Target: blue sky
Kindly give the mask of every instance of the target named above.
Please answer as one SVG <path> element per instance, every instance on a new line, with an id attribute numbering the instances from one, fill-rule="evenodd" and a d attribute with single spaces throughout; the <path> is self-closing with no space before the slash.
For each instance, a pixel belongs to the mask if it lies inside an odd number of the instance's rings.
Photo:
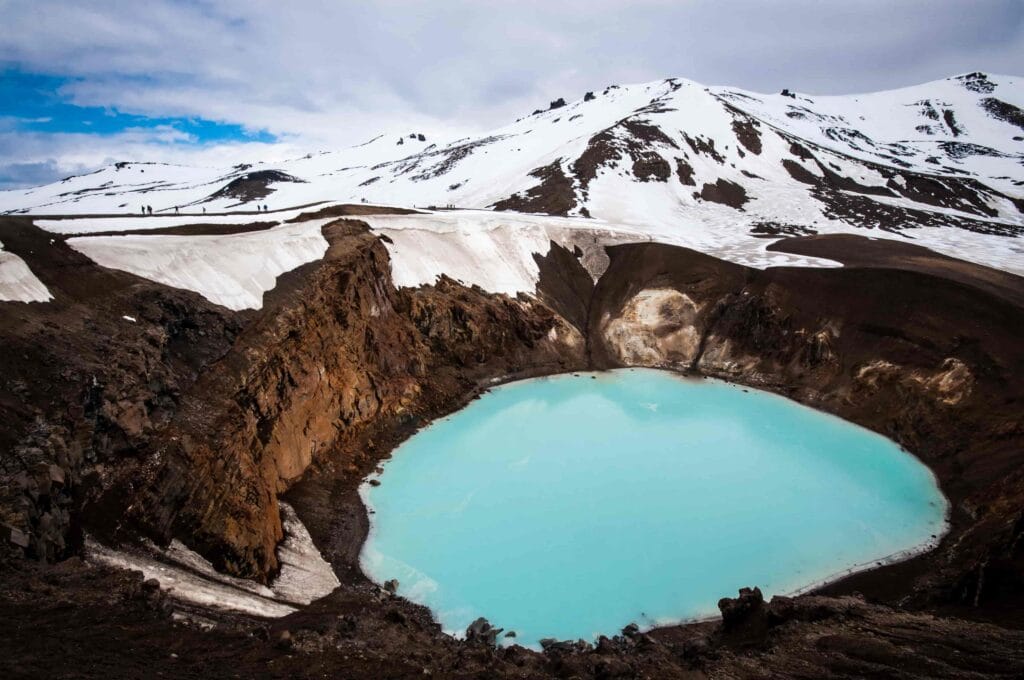
<path id="1" fill-rule="evenodd" d="M 276 138 L 265 130 L 250 130 L 239 124 L 208 120 L 200 118 L 168 117 L 123 113 L 113 106 L 81 106 L 70 103 L 63 92 L 77 81 L 68 77 L 23 72 L 14 67 L 0 73 L 0 117 L 10 129 L 27 132 L 54 133 L 82 133 L 100 135 L 112 135 L 129 129 L 170 127 L 188 135 L 188 143 L 205 144 L 227 141 L 248 141 L 273 142 Z"/>
<path id="2" fill-rule="evenodd" d="M 43 183 L 119 160 L 142 160 L 222 166 L 256 159 L 271 160 L 358 143 L 384 132 L 468 133 L 500 126 L 558 97 L 575 98 L 606 85 L 677 77 L 765 92 L 785 88 L 816 94 L 854 93 L 905 86 L 976 70 L 1020 76 L 1024 59 L 1024 3 L 1020 0 L 726 0 L 290 0 L 0 0 L 0 189 Z"/>
<path id="3" fill-rule="evenodd" d="M 26 72 L 9 65 L 0 72 L 0 190 L 42 184 L 81 172 L 86 172 L 113 161 L 139 157 L 139 151 L 119 152 L 125 141 L 134 139 L 144 157 L 159 156 L 161 151 L 169 151 L 186 162 L 190 152 L 199 152 L 228 145 L 233 148 L 252 145 L 273 146 L 279 139 L 265 129 L 254 128 L 235 122 L 208 119 L 198 116 L 170 116 L 153 113 L 130 113 L 119 110 L 115 101 L 108 105 L 81 105 L 74 103 L 69 91 L 89 80 L 85 78 Z M 62 163 L 60 159 L 61 143 L 70 138 L 77 139 L 99 152 L 94 161 Z M 44 147 L 46 158 L 18 158 L 19 140 L 33 140 Z M 126 87 L 140 84 L 145 88 L 145 79 L 137 77 L 123 81 Z M 52 142 L 52 148 L 46 149 L 47 142 Z"/>

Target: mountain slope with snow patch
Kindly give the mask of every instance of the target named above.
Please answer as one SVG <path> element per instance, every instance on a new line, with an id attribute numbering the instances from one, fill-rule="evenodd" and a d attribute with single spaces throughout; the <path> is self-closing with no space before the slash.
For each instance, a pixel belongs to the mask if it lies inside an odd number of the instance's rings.
<path id="1" fill-rule="evenodd" d="M 942 253 L 1024 274 L 1024 126 L 1024 80 L 976 73 L 896 90 L 860 95 L 819 97 L 793 93 L 767 95 L 673 79 L 631 86 L 612 86 L 568 104 L 560 102 L 487 134 L 455 140 L 435 140 L 419 133 L 380 136 L 359 147 L 315 154 L 279 163 L 241 163 L 225 170 L 122 162 L 95 173 L 28 190 L 0 192 L 0 211 L 60 214 L 138 212 L 148 204 L 158 213 L 247 210 L 266 203 L 278 209 L 328 200 L 411 206 L 452 206 L 595 218 L 648 236 L 743 261 L 764 239 L 793 234 L 856 232 L 918 242 Z"/>

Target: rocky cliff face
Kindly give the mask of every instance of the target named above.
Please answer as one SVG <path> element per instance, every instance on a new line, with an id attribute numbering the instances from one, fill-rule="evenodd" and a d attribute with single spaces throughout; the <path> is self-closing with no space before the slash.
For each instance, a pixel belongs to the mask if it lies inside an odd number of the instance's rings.
<path id="1" fill-rule="evenodd" d="M 151 438 L 172 419 L 184 395 L 205 367 L 226 353 L 244 326 L 246 316 L 233 314 L 192 293 L 168 288 L 125 273 L 102 268 L 25 220 L 2 219 L 5 246 L 26 260 L 56 298 L 47 304 L 0 303 L 0 451 L 0 528 L 4 535 L 0 551 L 12 548 L 43 560 L 59 560 L 80 550 L 82 539 L 81 505 L 90 501 L 116 471 L 132 467 L 149 455 Z"/>
<path id="2" fill-rule="evenodd" d="M 930 564 L 914 586 L 923 590 L 918 602 L 932 597 L 962 603 L 978 602 L 1020 578 L 1017 543 L 1022 534 L 1020 447 L 1024 433 L 1024 391 L 1016 377 L 1024 370 L 1024 354 L 1015 329 L 1024 328 L 1024 318 L 1015 293 L 913 272 L 885 269 L 849 268 L 838 270 L 785 268 L 754 270 L 728 264 L 688 250 L 653 244 L 610 247 L 611 265 L 596 288 L 590 319 L 592 357 L 597 367 L 638 365 L 683 369 L 772 390 L 880 432 L 905 446 L 933 469 L 954 506 L 953 531 L 936 552 L 918 561 Z M 819 249 L 832 245 L 831 258 L 845 259 L 849 241 L 818 239 Z M 936 268 L 949 265 L 935 256 Z"/>
<path id="3" fill-rule="evenodd" d="M 383 244 L 360 223 L 339 221 L 324 228 L 331 246 L 323 261 L 291 277 L 228 353 L 199 379 L 179 412 L 154 445 L 153 461 L 122 480 L 113 493 L 127 487 L 144 489 L 140 500 L 131 504 L 130 522 L 118 528 L 141 529 L 162 543 L 177 536 L 230 573 L 266 581 L 277 570 L 275 547 L 282 537 L 276 499 L 315 462 L 329 457 L 333 465 L 354 467 L 375 453 L 364 434 L 382 423 L 427 417 L 468 389 L 480 377 L 513 374 L 525 369 L 555 371 L 582 366 L 584 350 L 578 333 L 544 305 L 532 300 L 489 295 L 443 278 L 434 286 L 397 291 L 391 283 L 388 256 Z"/>

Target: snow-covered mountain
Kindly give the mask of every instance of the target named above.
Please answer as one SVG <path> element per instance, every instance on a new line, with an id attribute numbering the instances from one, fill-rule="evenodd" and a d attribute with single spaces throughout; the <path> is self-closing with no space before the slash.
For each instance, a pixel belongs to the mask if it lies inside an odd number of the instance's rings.
<path id="1" fill-rule="evenodd" d="M 451 206 L 587 217 L 634 228 L 659 239 L 721 253 L 743 253 L 772 235 L 881 230 L 884 236 L 915 240 L 951 255 L 1022 273 L 1024 210 L 1024 79 L 973 73 L 903 89 L 860 95 L 819 97 L 787 92 L 768 95 L 674 79 L 631 86 L 612 86 L 567 104 L 562 100 L 487 135 L 443 141 L 417 132 L 383 135 L 359 146 L 276 163 L 242 163 L 230 168 L 201 168 L 125 162 L 43 187 L 0 193 L 0 212 L 60 214 L 139 212 L 144 203 L 162 214 L 251 210 L 258 204 L 277 209 L 331 200 L 405 206 Z"/>

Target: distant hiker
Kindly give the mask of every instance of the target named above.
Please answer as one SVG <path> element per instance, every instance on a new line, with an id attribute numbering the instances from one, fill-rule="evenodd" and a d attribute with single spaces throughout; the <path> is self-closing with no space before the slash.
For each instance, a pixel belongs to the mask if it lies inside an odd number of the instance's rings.
<path id="1" fill-rule="evenodd" d="M 203 214 L 206 214 L 206 209 L 204 206 L 202 209 Z"/>
<path id="2" fill-rule="evenodd" d="M 153 214 L 153 210 L 152 206 L 147 206 L 148 214 L 151 215 Z"/>
<path id="3" fill-rule="evenodd" d="M 144 204 L 141 208 L 141 211 L 144 216 L 146 213 L 146 207 Z"/>
<path id="4" fill-rule="evenodd" d="M 174 209 L 176 214 L 180 213 L 179 212 L 179 208 L 176 205 Z"/>
<path id="5" fill-rule="evenodd" d="M 266 204 L 264 204 L 263 207 L 263 211 L 266 212 L 268 211 L 268 208 Z"/>

